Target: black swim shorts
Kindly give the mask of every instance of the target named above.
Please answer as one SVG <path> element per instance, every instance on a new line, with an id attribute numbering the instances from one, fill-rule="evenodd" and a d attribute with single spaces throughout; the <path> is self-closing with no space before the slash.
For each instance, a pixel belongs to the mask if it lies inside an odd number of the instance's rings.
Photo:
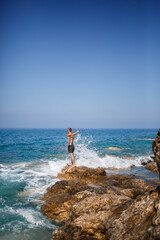
<path id="1" fill-rule="evenodd" d="M 73 153 L 74 151 L 74 145 L 68 145 L 68 151 L 69 153 Z"/>

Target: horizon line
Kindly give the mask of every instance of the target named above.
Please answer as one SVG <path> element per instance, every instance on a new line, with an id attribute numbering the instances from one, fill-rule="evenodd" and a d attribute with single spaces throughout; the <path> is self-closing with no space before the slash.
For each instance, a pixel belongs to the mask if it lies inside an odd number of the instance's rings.
<path id="1" fill-rule="evenodd" d="M 68 129 L 68 127 L 64 128 L 66 127 L 60 127 L 54 128 L 48 127 L 50 128 L 44 127 L 0 127 L 0 131 L 2 129 L 18 129 L 16 130 L 25 129 L 27 130 L 32 129 L 38 130 L 42 129 L 51 130 L 61 129 L 65 130 L 63 129 Z M 102 128 L 96 127 L 98 128 L 83 127 L 84 128 L 80 127 L 79 128 L 77 127 L 73 127 L 72 129 L 89 129 L 94 130 L 94 129 L 98 130 L 96 129 L 102 130 L 100 129 L 104 130 L 102 129 L 115 130 L 113 129 L 117 130 L 116 129 L 118 130 L 123 129 L 125 130 L 130 129 L 128 130 L 135 129 L 135 130 L 142 129 L 146 130 L 149 129 L 155 129 L 155 130 L 160 128 L 160 127 L 158 128 L 142 128 L 140 127 L 136 128 L 138 127 L 134 128 L 135 127 L 131 128 L 133 127 L 129 128 L 115 128 L 117 127 L 113 128 L 112 127 L 110 128 Z"/>

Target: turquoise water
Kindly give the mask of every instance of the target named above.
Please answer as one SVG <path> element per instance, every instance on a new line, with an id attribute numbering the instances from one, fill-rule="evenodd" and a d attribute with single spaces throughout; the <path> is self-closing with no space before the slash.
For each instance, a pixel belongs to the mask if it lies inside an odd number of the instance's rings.
<path id="1" fill-rule="evenodd" d="M 39 199 L 44 193 L 47 187 L 55 183 L 57 179 L 53 177 L 70 161 L 67 150 L 67 138 L 63 135 L 68 132 L 64 129 L 1 129 L 0 132 L 0 240 L 14 239 L 33 240 L 37 239 L 41 240 L 50 239 L 53 230 L 59 226 L 53 221 L 51 221 L 41 214 L 40 210 L 42 203 Z M 111 129 L 80 129 L 80 133 L 75 138 L 75 150 L 76 164 L 91 167 L 97 167 L 99 166 L 109 168 L 113 167 L 118 168 L 117 173 L 123 174 L 127 174 L 131 173 L 143 178 L 156 180 L 159 177 L 157 175 L 148 171 L 140 165 L 141 159 L 148 159 L 152 152 L 152 141 L 156 136 L 158 129 L 119 129 L 115 130 Z M 122 159 L 125 157 L 135 157 L 135 159 Z M 113 172 L 110 170 L 106 170 L 109 175 Z M 137 167 L 129 168 L 133 163 Z M 116 147 L 116 150 L 111 150 L 110 147 Z"/>

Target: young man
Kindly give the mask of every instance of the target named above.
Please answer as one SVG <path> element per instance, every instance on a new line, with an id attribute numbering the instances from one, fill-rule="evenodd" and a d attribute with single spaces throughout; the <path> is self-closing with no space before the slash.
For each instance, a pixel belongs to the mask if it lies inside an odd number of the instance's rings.
<path id="1" fill-rule="evenodd" d="M 73 153 L 74 151 L 74 144 L 73 146 L 74 136 L 78 133 L 80 132 L 78 131 L 74 133 L 72 133 L 72 128 L 68 128 L 68 134 L 66 134 L 64 135 L 68 137 L 68 151 L 70 155 L 71 159 L 71 166 L 74 167 L 75 165 L 75 158 Z"/>

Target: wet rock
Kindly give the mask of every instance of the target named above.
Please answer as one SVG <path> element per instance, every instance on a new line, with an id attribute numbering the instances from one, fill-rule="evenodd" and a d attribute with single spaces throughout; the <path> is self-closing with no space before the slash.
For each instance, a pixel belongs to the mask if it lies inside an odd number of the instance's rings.
<path id="1" fill-rule="evenodd" d="M 136 158 L 134 157 L 129 157 L 125 156 L 127 157 L 123 157 L 123 159 L 131 159 L 132 160 Z"/>
<path id="2" fill-rule="evenodd" d="M 118 168 L 112 167 L 108 167 L 107 170 L 118 170 Z"/>
<path id="3" fill-rule="evenodd" d="M 148 158 L 144 158 L 140 160 L 141 164 L 144 166 L 151 162 L 153 162 L 153 161 L 150 157 Z"/>

